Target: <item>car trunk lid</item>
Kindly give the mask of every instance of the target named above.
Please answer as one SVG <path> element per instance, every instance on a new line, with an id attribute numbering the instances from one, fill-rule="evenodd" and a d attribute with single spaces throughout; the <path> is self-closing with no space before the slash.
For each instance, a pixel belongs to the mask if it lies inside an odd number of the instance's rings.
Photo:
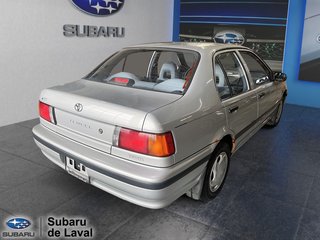
<path id="1" fill-rule="evenodd" d="M 72 83 L 47 89 L 41 92 L 40 100 L 54 107 L 55 116 L 57 124 L 56 131 L 73 139 L 76 137 L 75 133 L 81 135 L 82 143 L 84 138 L 89 141 L 84 144 L 97 146 L 101 146 L 101 143 L 111 146 L 116 125 L 117 126 L 128 128 L 140 131 L 143 129 L 143 124 L 147 113 L 170 103 L 180 98 L 182 95 L 171 94 L 138 89 L 127 88 L 84 80 L 80 80 Z M 99 142 L 99 144 L 95 145 L 94 142 Z M 59 132 L 59 127 L 63 128 Z"/>

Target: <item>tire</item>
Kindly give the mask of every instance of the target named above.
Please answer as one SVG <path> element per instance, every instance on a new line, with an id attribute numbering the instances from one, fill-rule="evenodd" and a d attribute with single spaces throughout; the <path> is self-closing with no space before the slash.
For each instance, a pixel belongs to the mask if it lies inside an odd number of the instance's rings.
<path id="1" fill-rule="evenodd" d="M 202 190 L 201 199 L 202 201 L 206 202 L 216 197 L 221 190 L 223 186 L 228 172 L 231 153 L 230 147 L 225 143 L 220 143 L 216 148 L 212 155 L 210 160 L 208 164 Z"/>
<path id="2" fill-rule="evenodd" d="M 279 123 L 282 115 L 284 103 L 284 99 L 282 99 L 279 103 L 276 109 L 276 110 L 270 120 L 267 122 L 266 127 L 271 128 L 272 128 L 276 127 Z"/>

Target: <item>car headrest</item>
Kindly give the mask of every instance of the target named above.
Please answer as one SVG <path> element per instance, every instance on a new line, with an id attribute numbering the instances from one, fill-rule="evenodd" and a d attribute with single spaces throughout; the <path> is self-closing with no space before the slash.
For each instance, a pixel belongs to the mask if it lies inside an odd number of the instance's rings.
<path id="1" fill-rule="evenodd" d="M 225 77 L 223 71 L 220 66 L 219 64 L 215 64 L 215 76 L 216 86 L 221 87 L 223 87 L 225 84 L 225 79 L 224 79 Z"/>
<path id="2" fill-rule="evenodd" d="M 172 62 L 167 62 L 162 65 L 159 76 L 159 79 L 164 80 L 169 79 L 173 79 L 177 77 L 176 70 L 176 64 Z"/>

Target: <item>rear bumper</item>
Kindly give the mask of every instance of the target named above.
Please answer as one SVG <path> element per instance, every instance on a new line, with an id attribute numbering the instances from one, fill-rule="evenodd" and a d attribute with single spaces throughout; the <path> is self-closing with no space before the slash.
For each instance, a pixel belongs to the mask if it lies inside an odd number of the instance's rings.
<path id="1" fill-rule="evenodd" d="M 65 165 L 66 157 L 69 157 L 81 163 L 86 167 L 90 180 L 90 184 L 95 186 L 120 198 L 144 207 L 157 209 L 167 206 L 194 186 L 198 182 L 201 175 L 205 170 L 211 150 L 211 146 L 205 149 L 173 166 L 165 168 L 153 167 L 133 162 L 108 154 L 65 137 L 41 125 L 38 125 L 33 128 L 34 140 L 46 157 L 65 170 Z"/>

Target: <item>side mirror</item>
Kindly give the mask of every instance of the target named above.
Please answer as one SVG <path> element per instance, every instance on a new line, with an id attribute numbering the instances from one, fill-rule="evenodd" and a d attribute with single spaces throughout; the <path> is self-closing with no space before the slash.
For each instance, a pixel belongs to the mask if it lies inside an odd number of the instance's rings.
<path id="1" fill-rule="evenodd" d="M 274 81 L 281 82 L 283 82 L 287 80 L 287 75 L 285 73 L 279 72 L 274 72 Z"/>

